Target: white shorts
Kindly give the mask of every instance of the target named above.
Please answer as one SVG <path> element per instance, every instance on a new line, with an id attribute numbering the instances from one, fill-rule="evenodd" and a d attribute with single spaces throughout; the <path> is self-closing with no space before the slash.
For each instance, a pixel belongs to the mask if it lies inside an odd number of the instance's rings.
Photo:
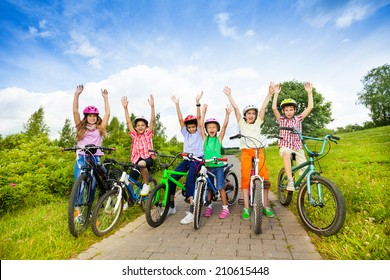
<path id="1" fill-rule="evenodd" d="M 281 157 L 284 152 L 289 152 L 290 154 L 295 153 L 296 155 L 295 157 L 297 165 L 299 165 L 305 162 L 306 160 L 305 154 L 303 149 L 302 149 L 298 151 L 292 149 L 287 147 L 280 147 L 279 153 Z M 306 167 L 299 169 L 299 175 L 302 175 L 304 171 L 307 167 L 306 165 Z"/>

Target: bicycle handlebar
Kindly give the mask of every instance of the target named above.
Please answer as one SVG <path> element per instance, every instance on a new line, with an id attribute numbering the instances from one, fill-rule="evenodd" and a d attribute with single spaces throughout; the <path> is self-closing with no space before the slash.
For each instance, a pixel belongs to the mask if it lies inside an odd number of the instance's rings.
<path id="1" fill-rule="evenodd" d="M 216 164 L 219 162 L 227 162 L 228 160 L 228 159 L 224 157 L 222 158 L 213 157 L 212 159 L 208 159 L 208 160 L 200 158 L 199 158 L 195 156 L 191 153 L 182 153 L 181 155 L 184 157 L 186 157 L 191 160 L 194 160 L 205 163 L 208 162 L 212 162 Z"/>
<path id="2" fill-rule="evenodd" d="M 90 145 L 92 146 L 86 145 L 88 146 L 78 146 L 66 148 L 61 148 L 61 151 L 75 151 L 80 150 L 90 152 L 90 150 L 99 149 L 103 151 L 105 150 L 110 151 L 114 151 L 117 149 L 113 148 L 100 146 Z"/>
<path id="3" fill-rule="evenodd" d="M 311 137 L 302 135 L 295 127 L 281 127 L 278 129 L 282 130 L 286 130 L 290 131 L 295 134 L 298 134 L 302 141 L 303 138 L 308 138 L 314 140 L 316 140 Z M 318 139 L 321 140 L 328 139 L 333 141 L 334 140 L 340 140 L 341 138 L 337 136 L 329 134 L 322 139 Z M 284 138 L 282 137 L 281 137 L 282 139 Z"/>
<path id="4" fill-rule="evenodd" d="M 176 160 L 180 155 L 181 157 L 181 153 L 178 153 L 178 154 L 174 156 L 170 155 L 166 155 L 161 153 L 157 150 L 155 150 L 149 149 L 148 151 L 157 155 L 158 162 L 160 166 L 164 169 L 165 169 L 171 166 Z M 170 163 L 166 164 L 161 162 L 161 157 L 172 158 L 172 161 Z"/>

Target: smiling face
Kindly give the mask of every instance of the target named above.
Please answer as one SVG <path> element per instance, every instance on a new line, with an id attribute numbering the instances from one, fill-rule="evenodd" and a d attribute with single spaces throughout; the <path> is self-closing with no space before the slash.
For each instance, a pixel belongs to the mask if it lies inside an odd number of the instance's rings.
<path id="1" fill-rule="evenodd" d="M 282 111 L 286 118 L 290 119 L 294 116 L 296 111 L 294 106 L 290 105 L 286 105 L 288 106 L 284 106 Z"/>
<path id="2" fill-rule="evenodd" d="M 146 123 L 144 121 L 140 120 L 141 121 L 137 121 L 135 125 L 135 128 L 134 128 L 139 134 L 143 134 L 146 131 L 147 127 Z"/>
<path id="3" fill-rule="evenodd" d="M 96 124 L 98 117 L 96 114 L 88 114 L 87 117 L 87 123 L 90 124 Z"/>
<path id="4" fill-rule="evenodd" d="M 206 132 L 207 132 L 209 136 L 214 137 L 217 135 L 218 129 L 218 125 L 215 123 L 208 123 L 205 128 L 206 128 Z"/>
<path id="5" fill-rule="evenodd" d="M 197 130 L 197 125 L 195 124 L 187 124 L 186 126 L 187 130 L 190 134 L 194 134 Z"/>
<path id="6" fill-rule="evenodd" d="M 244 116 L 247 123 L 252 124 L 256 121 L 257 115 L 257 111 L 255 109 L 252 109 L 248 110 L 245 114 L 245 116 Z"/>

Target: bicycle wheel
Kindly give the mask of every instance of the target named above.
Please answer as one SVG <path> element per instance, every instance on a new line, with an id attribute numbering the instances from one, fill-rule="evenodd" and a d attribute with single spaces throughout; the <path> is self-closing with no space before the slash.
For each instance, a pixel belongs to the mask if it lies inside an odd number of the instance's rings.
<path id="1" fill-rule="evenodd" d="M 328 179 L 321 176 L 312 176 L 311 181 L 312 203 L 309 201 L 307 184 L 301 187 L 298 193 L 297 206 L 299 215 L 304 225 L 311 231 L 319 235 L 328 236 L 336 234 L 342 227 L 344 223 L 346 215 L 346 208 L 344 199 L 341 192 L 335 184 Z"/>
<path id="2" fill-rule="evenodd" d="M 150 194 L 147 196 L 140 196 L 140 204 L 139 202 L 141 210 L 144 212 L 146 211 L 146 205 L 148 198 Z M 157 181 L 152 177 L 150 177 L 149 180 L 149 184 L 151 189 L 154 189 L 157 185 Z"/>
<path id="3" fill-rule="evenodd" d="M 81 174 L 77 179 L 73 185 L 68 204 L 68 227 L 70 232 L 74 237 L 78 237 L 87 227 L 92 205 L 91 197 L 92 187 L 92 178 L 85 174 Z"/>
<path id="4" fill-rule="evenodd" d="M 118 200 L 119 189 L 115 188 L 110 190 L 103 195 L 98 201 L 94 209 L 92 216 L 92 231 L 98 236 L 102 236 L 106 234 L 112 230 L 118 222 L 121 214 L 123 206 L 122 199 Z"/>
<path id="5" fill-rule="evenodd" d="M 168 213 L 169 207 L 167 203 L 169 198 L 168 195 L 168 187 L 164 184 L 158 184 L 149 194 L 149 198 L 146 202 L 145 216 L 148 223 L 151 227 L 157 227 L 161 225 L 164 221 Z"/>
<path id="6" fill-rule="evenodd" d="M 227 202 L 229 206 L 232 206 L 235 202 L 237 198 L 238 194 L 238 188 L 239 188 L 237 175 L 236 175 L 234 171 L 230 170 L 225 174 L 225 189 L 227 198 Z"/>
<path id="7" fill-rule="evenodd" d="M 196 184 L 195 191 L 194 212 L 194 228 L 197 229 L 200 227 L 200 223 L 201 213 L 202 207 L 204 203 L 203 198 L 204 198 L 205 186 L 205 182 L 203 181 L 197 181 Z"/>
<path id="8" fill-rule="evenodd" d="M 293 196 L 293 192 L 291 191 L 287 191 L 286 186 L 287 188 L 287 182 L 288 180 L 284 168 L 282 168 L 279 173 L 277 182 L 278 192 L 278 198 L 280 202 L 283 206 L 288 206 L 291 202 Z"/>
<path id="9" fill-rule="evenodd" d="M 254 217 L 253 222 L 254 230 L 255 234 L 259 234 L 262 233 L 262 212 L 263 208 L 262 197 L 262 191 L 263 193 L 262 185 L 261 181 L 259 179 L 255 179 L 254 184 L 254 200 L 253 207 Z"/>

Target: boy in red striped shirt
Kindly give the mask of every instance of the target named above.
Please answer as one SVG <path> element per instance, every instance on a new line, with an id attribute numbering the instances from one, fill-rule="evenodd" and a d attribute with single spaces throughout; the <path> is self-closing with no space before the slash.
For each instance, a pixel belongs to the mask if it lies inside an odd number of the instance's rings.
<path id="1" fill-rule="evenodd" d="M 295 100 L 289 98 L 282 101 L 280 106 L 281 108 L 282 114 L 280 114 L 277 108 L 277 99 L 281 89 L 280 85 L 276 84 L 273 86 L 274 92 L 272 107 L 273 112 L 280 127 L 295 127 L 300 132 L 302 132 L 302 122 L 309 114 L 313 108 L 313 104 L 312 85 L 310 82 L 306 82 L 304 87 L 308 95 L 308 104 L 306 109 L 299 115 L 295 115 L 297 108 L 297 104 Z M 283 160 L 284 166 L 288 178 L 287 191 L 294 191 L 294 180 L 292 176 L 291 159 L 291 154 L 296 153 L 296 160 L 298 165 L 306 161 L 305 154 L 303 150 L 301 141 L 298 135 L 286 130 L 280 130 L 280 136 L 284 138 L 279 141 L 279 153 Z M 299 171 L 300 175 L 303 171 L 302 169 Z"/>

